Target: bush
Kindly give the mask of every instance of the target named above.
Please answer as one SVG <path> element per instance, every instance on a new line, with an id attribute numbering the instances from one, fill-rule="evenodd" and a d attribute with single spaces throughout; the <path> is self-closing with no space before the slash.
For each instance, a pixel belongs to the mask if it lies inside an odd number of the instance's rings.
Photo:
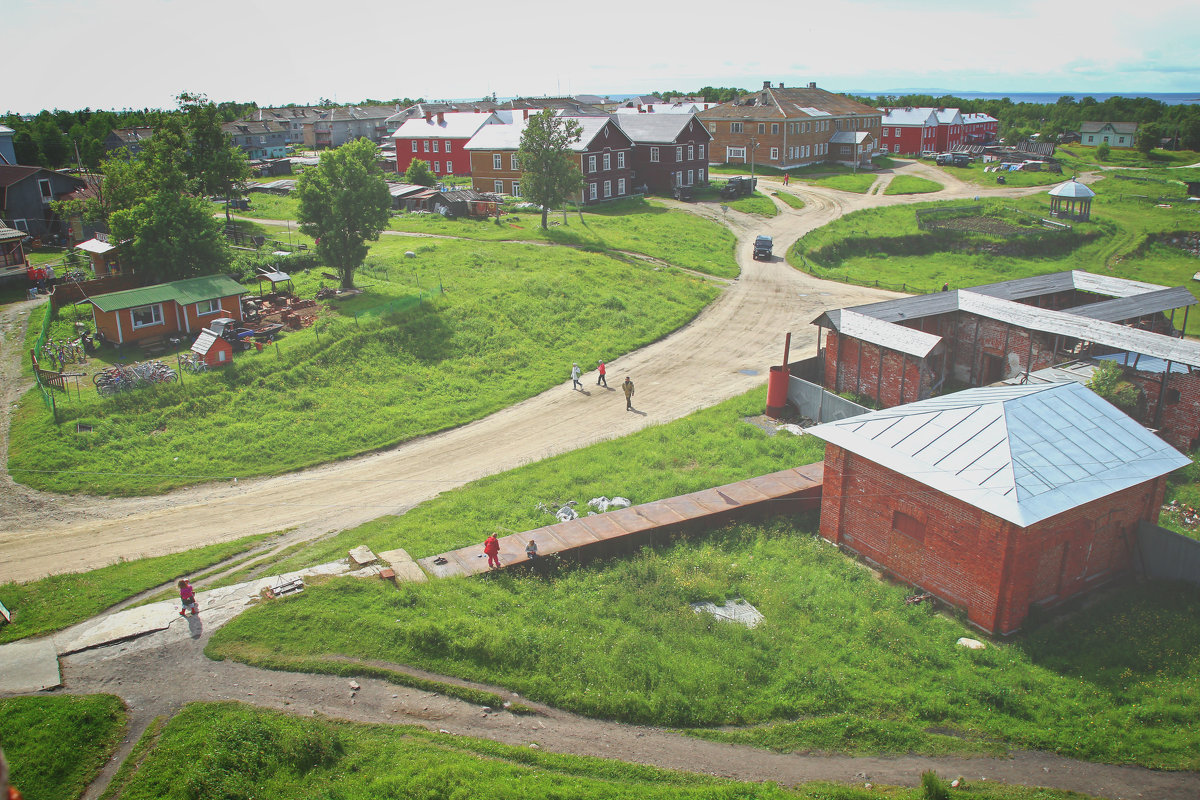
<path id="1" fill-rule="evenodd" d="M 1113 361 L 1101 361 L 1097 367 L 1087 385 L 1094 392 L 1109 402 L 1126 412 L 1136 409 L 1141 396 L 1141 390 L 1135 385 L 1128 381 L 1124 380 L 1124 368 L 1119 364 Z"/>
<path id="2" fill-rule="evenodd" d="M 922 797 L 926 800 L 948 800 L 949 796 L 949 785 L 944 781 L 933 771 L 931 770 L 922 773 L 921 777 L 923 793 Z"/>
<path id="3" fill-rule="evenodd" d="M 1095 154 L 1097 159 L 1101 161 L 1105 161 L 1109 158 L 1111 150 L 1110 145 L 1106 142 L 1102 142 L 1097 148 Z"/>

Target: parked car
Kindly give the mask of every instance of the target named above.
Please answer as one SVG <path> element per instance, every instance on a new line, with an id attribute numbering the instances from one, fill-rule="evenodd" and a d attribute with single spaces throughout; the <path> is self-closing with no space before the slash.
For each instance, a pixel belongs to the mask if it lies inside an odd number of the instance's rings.
<path id="1" fill-rule="evenodd" d="M 939 154 L 935 151 L 922 151 L 920 158 L 935 159 Z"/>
<path id="2" fill-rule="evenodd" d="M 961 153 L 942 153 L 937 155 L 936 160 L 937 165 L 942 166 L 948 165 L 958 167 L 967 167 L 970 163 L 970 158 L 967 154 Z"/>
<path id="3" fill-rule="evenodd" d="M 773 240 L 771 236 L 763 235 L 758 235 L 754 243 L 753 256 L 754 260 L 772 260 Z"/>
<path id="4" fill-rule="evenodd" d="M 673 195 L 674 199 L 682 201 L 690 201 L 694 199 L 694 191 L 692 186 L 676 186 L 673 191 Z"/>
<path id="5" fill-rule="evenodd" d="M 751 196 L 756 186 L 756 180 L 745 176 L 735 176 L 730 178 L 721 191 L 720 196 L 725 199 L 730 199 Z"/>

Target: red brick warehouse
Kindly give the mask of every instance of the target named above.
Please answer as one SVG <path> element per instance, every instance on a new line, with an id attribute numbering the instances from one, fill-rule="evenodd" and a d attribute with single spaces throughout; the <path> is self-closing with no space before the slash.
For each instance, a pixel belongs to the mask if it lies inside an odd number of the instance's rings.
<path id="1" fill-rule="evenodd" d="M 1156 522 L 1162 501 L 1166 474 L 1191 462 L 1129 417 L 1079 383 L 973 389 L 813 427 L 808 432 L 826 441 L 820 535 L 906 582 L 966 611 L 970 622 L 992 635 L 1018 631 L 1032 607 L 1052 607 L 1126 573 L 1133 565 L 1134 532 L 1140 521 Z"/>

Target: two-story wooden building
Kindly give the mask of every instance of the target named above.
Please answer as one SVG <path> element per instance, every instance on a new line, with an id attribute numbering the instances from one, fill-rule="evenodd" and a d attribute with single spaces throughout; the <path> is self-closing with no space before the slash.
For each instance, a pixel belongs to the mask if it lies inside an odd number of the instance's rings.
<path id="1" fill-rule="evenodd" d="M 222 124 L 222 131 L 230 137 L 232 144 L 242 150 L 250 161 L 281 158 L 285 157 L 291 133 L 287 124 L 272 120 L 250 121 L 243 120 Z"/>
<path id="2" fill-rule="evenodd" d="M 408 119 L 397 128 L 393 136 L 396 147 L 396 171 L 402 176 L 414 160 L 420 159 L 428 163 L 436 176 L 472 175 L 471 154 L 465 149 L 468 142 L 485 126 L 502 124 L 504 120 L 494 112 L 473 112 L 431 112 L 422 117 Z"/>
<path id="3" fill-rule="evenodd" d="M 23 232 L 35 237 L 53 237 L 67 234 L 67 224 L 55 214 L 51 204 L 86 186 L 85 181 L 74 176 L 36 166 L 14 166 L 0 165 L 0 224 Z"/>
<path id="4" fill-rule="evenodd" d="M 709 159 L 713 163 L 761 164 L 784 169 L 828 161 L 867 167 L 878 147 L 882 113 L 877 109 L 819 88 L 813 82 L 802 88 L 775 87 L 765 80 L 762 89 L 697 114 L 712 136 Z"/>
<path id="5" fill-rule="evenodd" d="M 629 136 L 633 146 L 633 184 L 655 193 L 670 193 L 674 188 L 705 184 L 708 179 L 708 150 L 713 136 L 694 114 L 652 113 L 615 114 L 613 118 L 625 134 Z"/>

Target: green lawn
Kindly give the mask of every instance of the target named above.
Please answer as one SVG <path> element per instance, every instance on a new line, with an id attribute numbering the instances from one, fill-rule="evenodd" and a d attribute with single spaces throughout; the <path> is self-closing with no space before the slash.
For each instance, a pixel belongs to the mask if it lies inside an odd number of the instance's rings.
<path id="1" fill-rule="evenodd" d="M 156 736 L 147 735 L 139 745 L 143 757 L 137 767 L 127 761 L 115 776 L 109 796 L 129 800 L 193 800 L 197 798 L 298 797 L 374 800 L 378 798 L 494 798 L 529 800 L 785 800 L 866 800 L 873 798 L 916 800 L 927 796 L 921 790 L 879 786 L 868 789 L 816 782 L 787 790 L 772 782 L 745 783 L 703 774 L 676 772 L 600 758 L 565 755 L 430 731 L 420 727 L 372 725 L 290 715 L 235 703 L 188 704 Z M 1030 789 L 971 781 L 954 792 L 972 800 L 1085 800 L 1083 795 L 1043 789 Z"/>
<path id="2" fill-rule="evenodd" d="M 1152 150 L 1148 156 L 1135 149 L 1126 149 L 1110 148 L 1109 158 L 1101 162 L 1096 155 L 1097 147 L 1072 144 L 1065 146 L 1058 146 L 1055 151 L 1055 157 L 1067 167 L 1075 169 L 1092 169 L 1103 166 L 1153 167 L 1177 167 L 1200 163 L 1200 152 L 1192 151 L 1167 151 L 1159 149 Z"/>
<path id="3" fill-rule="evenodd" d="M 778 191 L 773 193 L 773 195 L 781 200 L 793 209 L 802 209 L 805 205 L 804 201 L 795 195 L 787 192 Z"/>
<path id="4" fill-rule="evenodd" d="M 886 195 L 916 194 L 936 192 L 945 189 L 943 185 L 934 181 L 915 176 L 905 175 L 896 175 L 882 193 Z"/>
<path id="5" fill-rule="evenodd" d="M 205 654 L 283 669 L 295 658 L 312 671 L 326 655 L 399 663 L 520 692 L 529 699 L 587 715 L 655 725 L 710 728 L 703 734 L 787 750 L 893 753 L 995 752 L 1002 745 L 1051 751 L 1082 759 L 1193 771 L 1200 766 L 1200 730 L 1187 722 L 1200 716 L 1200 588 L 1184 584 L 1149 584 L 1111 591 L 1084 616 L 1032 631 L 1013 643 L 977 652 L 955 646 L 958 637 L 978 635 L 962 622 L 904 602 L 908 587 L 884 584 L 812 533 L 816 517 L 733 527 L 582 567 L 546 563 L 542 571 L 399 586 L 342 578 L 312 587 L 299 598 L 253 608 L 213 635 Z M 766 617 L 753 631 L 692 612 L 689 603 L 743 597 Z M 725 725 L 751 726 L 739 731 L 710 730 Z"/>
<path id="6" fill-rule="evenodd" d="M 864 172 L 855 174 L 842 174 L 808 180 L 804 181 L 813 185 L 861 194 L 866 193 L 877 179 L 877 174 Z"/>
<path id="7" fill-rule="evenodd" d="M 650 256 L 683 267 L 722 277 L 735 277 L 738 273 L 734 251 L 735 237 L 721 225 L 686 212 L 668 209 L 655 201 L 634 199 L 599 205 L 584 211 L 581 219 L 577 211 L 550 213 L 548 220 L 550 226 L 545 232 L 540 229 L 540 213 L 533 211 L 516 211 L 503 217 L 504 221 L 463 219 L 450 220 L 436 214 L 421 213 L 401 214 L 393 217 L 389 227 L 393 230 L 486 240 L 547 241 L 594 250 L 625 250 Z"/>
<path id="8" fill-rule="evenodd" d="M 178 578 L 192 575 L 209 566 L 246 552 L 261 542 L 268 535 L 256 535 L 224 543 L 206 546 L 176 554 L 125 561 L 84 573 L 65 573 L 25 583 L 0 583 L 0 600 L 13 615 L 13 622 L 0 628 L 0 643 L 60 630 L 89 618 L 134 595 Z"/>
<path id="9" fill-rule="evenodd" d="M 1005 179 L 1005 185 L 1012 187 L 1023 187 L 1059 184 L 1070 179 L 1072 173 L 1065 166 L 1062 174 L 1046 171 L 1028 171 L 1024 170 L 1013 172 L 985 172 L 985 169 L 996 167 L 996 163 L 984 163 L 980 161 L 974 161 L 967 167 L 944 166 L 936 167 L 961 180 L 985 186 L 992 186 L 998 184 L 997 178 L 1002 175 Z"/>
<path id="10" fill-rule="evenodd" d="M 615 358 L 662 337 L 692 319 L 719 291 L 709 280 L 638 261 L 569 249 L 471 241 L 411 240 L 387 236 L 371 248 L 368 271 L 358 277 L 365 294 L 339 304 L 330 300 L 319 342 L 314 328 L 287 334 L 275 348 L 240 354 L 232 367 L 104 399 L 89 388 L 58 407 L 62 424 L 55 425 L 36 391 L 26 395 L 13 418 L 9 468 L 18 480 L 45 490 L 129 495 L 160 492 L 177 486 L 230 477 L 279 473 L 362 453 L 479 418 L 562 382 L 572 359 L 589 369 L 599 357 Z M 446 295 L 401 314 L 363 317 L 363 311 L 442 284 Z M 319 270 L 296 277 L 298 295 L 311 297 L 321 281 Z M 77 422 L 93 425 L 92 433 L 75 433 Z"/>
<path id="11" fill-rule="evenodd" d="M 755 190 L 750 197 L 745 197 L 733 200 L 721 201 L 729 207 L 740 212 L 766 217 L 776 216 L 779 212 L 778 208 L 772 200 L 761 192 Z"/>
<path id="12" fill-rule="evenodd" d="M 232 213 L 237 216 L 261 219 L 294 220 L 298 219 L 299 200 L 291 195 L 277 195 L 264 192 L 256 192 L 248 195 L 250 209 L 245 211 L 233 210 Z M 222 203 L 215 203 L 214 208 L 223 215 L 224 207 Z"/>
<path id="13" fill-rule="evenodd" d="M 0 742 L 10 766 L 9 782 L 28 800 L 76 800 L 100 771 L 122 740 L 126 714 L 122 700 L 112 695 L 61 695 L 0 698 Z"/>

